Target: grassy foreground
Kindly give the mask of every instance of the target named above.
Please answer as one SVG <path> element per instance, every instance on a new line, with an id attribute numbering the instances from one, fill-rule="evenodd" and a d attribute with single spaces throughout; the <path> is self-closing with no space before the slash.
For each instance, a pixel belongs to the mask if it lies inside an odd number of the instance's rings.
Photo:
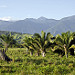
<path id="1" fill-rule="evenodd" d="M 9 50 L 5 53 L 14 61 L 9 62 L 3 61 L 0 60 L 0 75 L 75 75 L 75 56 L 71 56 L 71 54 L 66 60 L 65 56 L 63 57 L 59 56 L 61 55 L 55 54 L 54 53 L 50 51 L 47 53 L 46 52 L 46 57 L 42 57 L 41 54 L 39 57 L 35 55 L 37 54 L 35 52 L 34 55 L 31 57 L 30 58 L 29 52 L 28 52 L 23 48 L 9 48 Z"/>

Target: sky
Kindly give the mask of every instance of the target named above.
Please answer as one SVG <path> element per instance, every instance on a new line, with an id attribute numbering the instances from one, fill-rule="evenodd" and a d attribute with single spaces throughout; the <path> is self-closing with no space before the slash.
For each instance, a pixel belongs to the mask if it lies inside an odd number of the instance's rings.
<path id="1" fill-rule="evenodd" d="M 19 20 L 27 18 L 36 18 L 36 19 L 42 16 L 50 19 L 57 19 L 58 20 L 64 17 L 66 17 L 70 16 L 75 15 L 75 0 L 0 0 L 0 21 L 1 19 L 4 20 Z"/>

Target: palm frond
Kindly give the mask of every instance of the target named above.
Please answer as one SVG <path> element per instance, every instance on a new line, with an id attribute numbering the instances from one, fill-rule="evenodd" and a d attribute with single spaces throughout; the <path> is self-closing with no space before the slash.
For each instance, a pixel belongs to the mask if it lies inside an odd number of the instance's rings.
<path id="1" fill-rule="evenodd" d="M 73 45 L 71 45 L 71 47 L 68 48 L 70 49 L 72 48 L 75 49 L 75 45 L 73 43 Z"/>
<path id="2" fill-rule="evenodd" d="M 53 51 L 58 50 L 56 49 L 63 50 L 64 50 L 64 48 L 56 45 L 57 46 L 53 46 L 55 47 L 51 50 Z"/>
<path id="3" fill-rule="evenodd" d="M 57 35 L 55 41 L 55 42 L 57 45 L 62 44 L 63 46 L 64 42 L 64 39 L 61 37 L 63 36 Z"/>

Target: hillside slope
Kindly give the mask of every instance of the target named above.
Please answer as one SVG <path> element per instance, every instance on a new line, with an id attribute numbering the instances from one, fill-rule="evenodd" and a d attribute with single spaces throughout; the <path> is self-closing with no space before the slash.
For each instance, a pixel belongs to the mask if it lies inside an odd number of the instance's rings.
<path id="1" fill-rule="evenodd" d="M 60 20 L 59 21 L 54 27 L 50 28 L 47 30 L 45 31 L 50 32 L 55 35 L 57 34 L 61 34 L 63 32 L 70 31 L 75 32 L 75 16 L 69 16 L 71 17 L 67 17 Z"/>
<path id="2" fill-rule="evenodd" d="M 74 33 L 75 29 L 75 16 L 68 16 L 70 17 L 66 17 L 59 20 L 52 19 L 48 19 L 44 17 L 41 17 L 37 19 L 29 18 L 27 18 L 23 20 L 13 21 L 0 21 L 0 30 L 5 31 L 10 31 L 24 33 L 34 34 L 35 33 L 40 33 L 42 30 L 46 32 L 50 32 L 54 35 L 62 33 L 60 32 L 73 31 Z"/>

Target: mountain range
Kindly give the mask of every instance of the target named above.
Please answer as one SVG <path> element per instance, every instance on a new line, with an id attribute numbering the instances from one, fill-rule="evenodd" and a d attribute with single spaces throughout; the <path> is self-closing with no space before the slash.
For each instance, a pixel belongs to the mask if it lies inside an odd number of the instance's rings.
<path id="1" fill-rule="evenodd" d="M 6 21 L 0 20 L 0 31 L 10 31 L 14 32 L 27 33 L 32 34 L 36 33 L 40 33 L 42 30 L 46 32 L 49 32 L 54 35 L 59 34 L 61 34 L 63 32 L 70 31 L 75 32 L 75 15 L 67 17 L 65 17 L 59 20 L 44 18 L 46 17 L 41 17 L 37 19 L 31 18 L 27 18 L 23 20 L 13 21 Z"/>

